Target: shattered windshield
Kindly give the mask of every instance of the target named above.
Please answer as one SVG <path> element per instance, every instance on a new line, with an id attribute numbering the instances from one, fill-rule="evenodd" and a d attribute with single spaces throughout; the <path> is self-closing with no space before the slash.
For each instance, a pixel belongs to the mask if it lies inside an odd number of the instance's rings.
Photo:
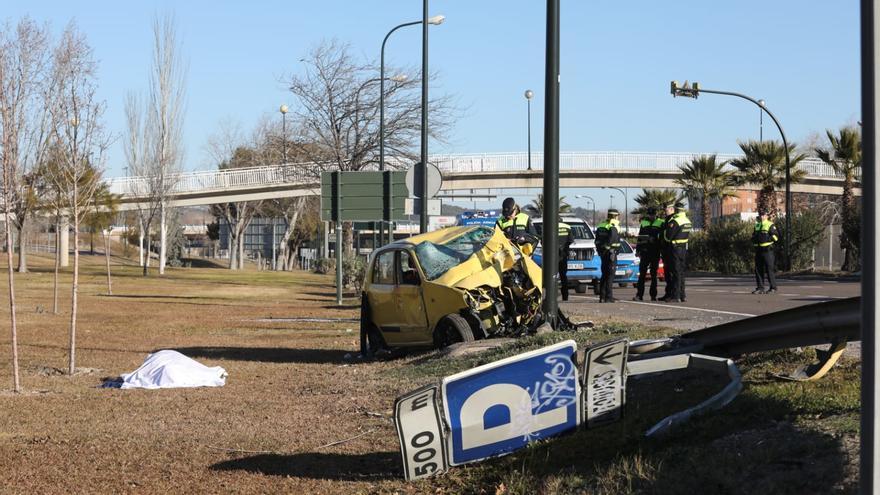
<path id="1" fill-rule="evenodd" d="M 494 230 L 486 227 L 479 227 L 468 231 L 462 235 L 440 244 L 424 241 L 418 244 L 415 248 L 416 255 L 427 279 L 434 280 L 444 274 L 450 269 L 460 264 L 482 248 L 494 234 Z"/>

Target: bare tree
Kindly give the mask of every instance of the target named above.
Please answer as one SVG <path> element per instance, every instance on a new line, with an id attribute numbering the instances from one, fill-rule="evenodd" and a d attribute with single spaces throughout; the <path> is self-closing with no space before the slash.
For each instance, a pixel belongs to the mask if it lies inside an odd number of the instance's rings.
<path id="1" fill-rule="evenodd" d="M 20 195 L 22 173 L 42 146 L 43 139 L 36 141 L 35 123 L 39 121 L 34 110 L 43 106 L 39 99 L 39 86 L 43 81 L 47 49 L 47 32 L 29 19 L 23 19 L 14 28 L 7 22 L 0 31 L 0 165 L 2 169 L 2 194 L 6 244 L 11 330 L 13 385 L 15 393 L 21 390 L 19 371 L 17 336 L 16 305 L 14 287 L 12 231 L 12 223 L 24 225 L 24 217 L 16 217 L 15 205 Z"/>
<path id="2" fill-rule="evenodd" d="M 53 54 L 52 86 L 54 97 L 49 107 L 52 117 L 52 136 L 61 150 L 57 173 L 52 178 L 57 188 L 64 196 L 64 202 L 73 225 L 73 247 L 74 254 L 70 327 L 69 374 L 75 373 L 76 328 L 77 320 L 79 272 L 79 228 L 100 183 L 102 163 L 109 141 L 103 127 L 102 120 L 105 104 L 97 99 L 96 66 L 91 48 L 81 33 L 71 23 L 64 32 Z"/>
<path id="3" fill-rule="evenodd" d="M 379 69 L 375 63 L 359 63 L 352 56 L 348 45 L 333 40 L 317 45 L 304 59 L 306 70 L 303 75 L 290 77 L 289 87 L 297 102 L 290 111 L 300 131 L 291 144 L 306 160 L 324 165 L 312 168 L 318 173 L 329 168 L 355 171 L 378 166 L 379 150 Z M 421 125 L 420 73 L 415 70 L 386 68 L 385 97 L 385 157 L 394 157 L 389 165 L 394 168 L 418 160 L 418 147 Z M 442 141 L 451 126 L 456 110 L 449 95 L 435 97 L 429 101 L 430 138 Z"/>
<path id="4" fill-rule="evenodd" d="M 227 170 L 265 165 L 277 163 L 269 145 L 271 137 L 271 127 L 264 117 L 252 134 L 249 143 L 244 139 L 238 125 L 231 121 L 222 122 L 217 133 L 209 138 L 206 144 L 206 150 L 211 159 L 215 160 L 220 170 Z M 255 216 L 259 214 L 263 207 L 263 201 L 242 201 L 244 202 L 224 203 L 212 205 L 211 210 L 214 216 L 223 220 L 227 227 L 228 237 L 229 269 L 243 269 L 245 256 L 244 243 L 244 233 Z"/>
<path id="5" fill-rule="evenodd" d="M 132 192 L 143 199 L 139 205 L 141 234 L 146 236 L 147 253 L 143 260 L 143 274 L 147 276 L 149 263 L 149 249 L 153 223 L 158 217 L 159 249 L 159 274 L 164 274 L 167 245 L 167 210 L 170 196 L 177 182 L 183 157 L 182 134 L 185 100 L 185 80 L 187 68 L 180 57 L 180 44 L 174 19 L 170 15 L 153 20 L 153 44 L 152 67 L 149 84 L 149 92 L 145 108 L 134 95 L 126 99 L 126 111 L 128 124 L 126 150 L 127 159 L 133 175 L 141 179 L 132 182 Z"/>
<path id="6" fill-rule="evenodd" d="M 300 154 L 318 165 L 306 169 L 318 175 L 325 170 L 357 171 L 377 168 L 379 164 L 379 147 L 380 81 L 378 64 L 358 62 L 351 54 L 349 46 L 332 39 L 317 46 L 303 59 L 306 68 L 304 74 L 291 77 L 288 83 L 297 103 L 290 109 L 298 130 L 291 144 Z M 393 169 L 405 167 L 418 161 L 421 118 L 420 70 L 386 68 L 384 103 L 385 115 L 384 141 L 386 166 Z M 443 141 L 457 113 L 450 95 L 434 96 L 428 103 L 430 123 L 429 131 L 431 139 Z M 350 252 L 352 245 L 351 222 L 344 222 L 345 249 Z"/>
<path id="7" fill-rule="evenodd" d="M 143 275 L 148 276 L 152 227 L 160 211 L 161 198 L 155 192 L 161 189 L 158 176 L 154 175 L 155 169 L 151 161 L 151 151 L 149 145 L 149 138 L 147 134 L 145 109 L 136 93 L 127 93 L 125 104 L 125 111 L 127 127 L 124 147 L 128 168 L 134 178 L 129 184 L 130 193 L 142 199 L 137 203 L 138 230 L 139 236 L 139 263 L 143 270 Z"/>

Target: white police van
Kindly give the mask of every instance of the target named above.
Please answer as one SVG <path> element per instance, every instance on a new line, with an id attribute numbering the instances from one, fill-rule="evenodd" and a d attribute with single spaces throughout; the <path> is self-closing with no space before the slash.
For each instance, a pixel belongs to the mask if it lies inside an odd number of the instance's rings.
<path id="1" fill-rule="evenodd" d="M 574 216 L 563 216 L 562 221 L 571 227 L 572 243 L 569 250 L 568 269 L 567 274 L 569 288 L 574 288 L 577 293 L 586 293 L 588 284 L 598 289 L 598 282 L 601 278 L 601 259 L 596 252 L 594 231 L 592 227 L 584 220 Z M 531 218 L 540 238 L 542 234 L 542 218 Z M 533 255 L 533 259 L 538 265 L 542 265 L 542 251 L 540 245 Z"/>

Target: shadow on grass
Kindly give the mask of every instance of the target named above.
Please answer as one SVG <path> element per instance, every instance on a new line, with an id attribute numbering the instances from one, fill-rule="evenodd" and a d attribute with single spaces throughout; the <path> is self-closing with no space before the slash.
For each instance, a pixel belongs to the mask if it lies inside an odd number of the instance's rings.
<path id="1" fill-rule="evenodd" d="M 336 364 L 344 362 L 344 356 L 350 351 L 326 349 L 297 349 L 272 347 L 268 348 L 256 347 L 186 347 L 174 349 L 191 358 L 199 358 L 218 359 L 234 361 L 247 361 L 281 363 Z"/>
<path id="2" fill-rule="evenodd" d="M 301 478 L 343 480 L 351 481 L 360 480 L 381 480 L 401 477 L 400 454 L 396 452 L 380 452 L 365 454 L 305 453 L 288 455 L 272 454 L 263 454 L 225 461 L 212 465 L 210 469 L 218 471 L 241 471 L 276 476 L 288 476 Z"/>

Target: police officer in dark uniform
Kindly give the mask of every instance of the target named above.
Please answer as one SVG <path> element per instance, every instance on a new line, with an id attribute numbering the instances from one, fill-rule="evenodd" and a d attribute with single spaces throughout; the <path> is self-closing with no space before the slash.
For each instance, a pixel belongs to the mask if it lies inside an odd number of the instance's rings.
<path id="1" fill-rule="evenodd" d="M 637 301 L 643 300 L 646 277 L 649 270 L 651 274 L 650 295 L 652 301 L 657 301 L 657 292 L 659 261 L 661 253 L 660 236 L 663 230 L 664 220 L 657 217 L 657 210 L 654 206 L 646 209 L 647 216 L 640 223 L 636 252 L 640 259 L 639 270 L 639 276 L 636 286 L 636 295 L 632 300 Z"/>
<path id="2" fill-rule="evenodd" d="M 620 247 L 619 226 L 619 212 L 615 209 L 609 209 L 607 219 L 600 223 L 596 229 L 596 237 L 595 242 L 596 248 L 601 257 L 601 277 L 599 287 L 599 302 L 605 302 L 612 303 L 616 301 L 613 296 L 613 285 L 617 262 L 617 255 Z"/>
<path id="3" fill-rule="evenodd" d="M 570 249 L 572 242 L 570 225 L 564 223 L 562 217 L 558 218 L 558 236 L 559 256 L 558 269 L 562 299 L 563 301 L 567 301 L 569 297 L 567 273 Z"/>
<path id="4" fill-rule="evenodd" d="M 526 214 L 521 212 L 513 197 L 508 197 L 503 201 L 502 208 L 502 216 L 496 221 L 496 226 L 500 228 L 511 241 L 518 244 L 525 244 L 537 239 L 537 234 L 530 217 Z"/>
<path id="5" fill-rule="evenodd" d="M 667 212 L 674 211 L 664 224 L 663 237 L 663 243 L 666 249 L 665 264 L 668 292 L 661 300 L 667 302 L 682 302 L 686 301 L 685 284 L 685 276 L 687 245 L 692 225 L 686 214 L 686 209 L 682 203 L 676 202 L 673 208 L 667 207 Z"/>
<path id="6" fill-rule="evenodd" d="M 756 289 L 751 293 L 756 294 L 767 294 L 777 292 L 775 273 L 774 245 L 778 240 L 778 231 L 766 211 L 759 211 L 752 238 L 752 242 L 755 250 L 755 269 Z M 769 289 L 765 292 L 763 284 L 763 280 L 766 275 L 769 285 Z"/>

